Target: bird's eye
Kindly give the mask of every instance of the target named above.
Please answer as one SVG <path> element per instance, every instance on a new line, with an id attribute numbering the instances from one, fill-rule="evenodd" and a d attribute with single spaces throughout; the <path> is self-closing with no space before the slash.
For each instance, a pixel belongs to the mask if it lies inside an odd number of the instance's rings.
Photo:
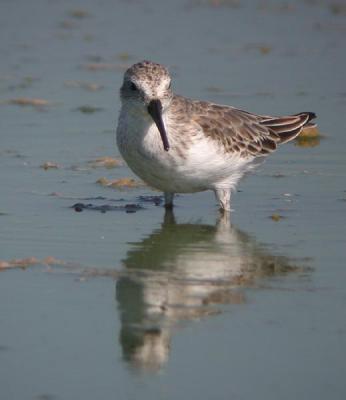
<path id="1" fill-rule="evenodd" d="M 130 89 L 133 91 L 137 91 L 138 89 L 136 85 L 132 82 L 130 84 Z"/>

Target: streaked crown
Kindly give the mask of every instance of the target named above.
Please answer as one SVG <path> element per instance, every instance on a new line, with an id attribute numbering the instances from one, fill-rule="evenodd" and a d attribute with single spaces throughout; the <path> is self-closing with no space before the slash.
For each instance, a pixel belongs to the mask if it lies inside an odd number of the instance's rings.
<path id="1" fill-rule="evenodd" d="M 128 68 L 124 75 L 124 80 L 120 91 L 122 99 L 138 99 L 147 104 L 154 99 L 160 99 L 164 103 L 172 97 L 171 84 L 171 78 L 167 68 L 160 64 L 149 61 L 142 61 L 135 64 Z"/>

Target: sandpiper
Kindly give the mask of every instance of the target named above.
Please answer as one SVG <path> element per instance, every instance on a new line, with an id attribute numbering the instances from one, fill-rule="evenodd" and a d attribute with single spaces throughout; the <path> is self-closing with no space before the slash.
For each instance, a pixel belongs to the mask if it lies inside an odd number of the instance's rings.
<path id="1" fill-rule="evenodd" d="M 144 61 L 132 65 L 125 73 L 120 93 L 122 105 L 117 126 L 117 145 L 123 157 L 133 172 L 151 186 L 164 192 L 166 208 L 172 208 L 174 193 L 190 193 L 208 190 L 214 191 L 221 210 L 231 211 L 231 192 L 241 177 L 256 166 L 266 156 L 276 150 L 277 146 L 296 138 L 301 131 L 316 115 L 311 112 L 303 112 L 293 115 L 276 117 L 264 115 L 257 115 L 229 106 L 194 100 L 174 94 L 171 87 L 171 78 L 167 68 L 154 62 Z"/>

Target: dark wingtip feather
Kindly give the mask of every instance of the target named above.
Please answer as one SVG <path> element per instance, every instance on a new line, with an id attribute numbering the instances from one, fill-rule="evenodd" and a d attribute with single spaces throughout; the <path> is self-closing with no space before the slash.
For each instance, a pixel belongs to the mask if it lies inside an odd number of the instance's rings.
<path id="1" fill-rule="evenodd" d="M 313 119 L 316 118 L 316 114 L 312 112 L 301 112 L 292 116 L 272 118 L 265 120 L 262 123 L 277 134 L 280 139 L 280 144 L 285 143 L 293 139 L 298 136 L 302 129 L 306 126 L 310 126 L 315 124 L 309 122 Z"/>
<path id="2" fill-rule="evenodd" d="M 294 114 L 298 116 L 301 115 L 308 115 L 309 118 L 308 119 L 306 123 L 307 123 L 313 119 L 317 118 L 317 115 L 313 112 L 301 112 L 297 114 Z"/>

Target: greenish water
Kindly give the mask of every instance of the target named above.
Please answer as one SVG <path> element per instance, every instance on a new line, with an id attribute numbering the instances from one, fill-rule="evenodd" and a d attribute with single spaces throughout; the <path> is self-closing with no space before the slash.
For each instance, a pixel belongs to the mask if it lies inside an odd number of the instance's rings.
<path id="1" fill-rule="evenodd" d="M 345 399 L 346 322 L 345 313 L 346 170 L 344 109 L 346 105 L 344 40 L 346 29 L 346 10 L 344 4 L 315 1 L 294 2 L 183 0 L 172 2 L 146 1 L 15 1 L 2 1 L 0 16 L 0 189 L 0 267 L 11 266 L 0 272 L 0 398 L 6 400 L 29 399 L 193 399 Z M 175 92 L 266 114 L 279 114 L 316 111 L 322 139 L 309 148 L 290 143 L 271 156 L 263 166 L 241 183 L 233 201 L 232 225 L 219 218 L 212 193 L 179 196 L 173 216 L 147 197 L 160 195 L 144 186 L 120 190 L 96 184 L 102 176 L 110 180 L 134 176 L 125 165 L 110 169 L 92 166 L 89 162 L 103 156 L 120 157 L 115 145 L 115 129 L 119 106 L 118 91 L 125 66 L 143 58 L 167 64 L 173 73 Z M 103 212 L 95 210 L 73 211 L 76 203 L 117 206 L 120 210 Z M 43 99 L 50 104 L 37 107 L 13 104 L 24 98 Z M 139 204 L 144 208 L 132 214 L 120 208 L 128 204 Z M 56 163 L 59 168 L 40 168 L 46 162 Z M 278 222 L 269 217 L 277 214 L 283 217 Z M 33 257 L 31 262 L 11 262 Z"/>

